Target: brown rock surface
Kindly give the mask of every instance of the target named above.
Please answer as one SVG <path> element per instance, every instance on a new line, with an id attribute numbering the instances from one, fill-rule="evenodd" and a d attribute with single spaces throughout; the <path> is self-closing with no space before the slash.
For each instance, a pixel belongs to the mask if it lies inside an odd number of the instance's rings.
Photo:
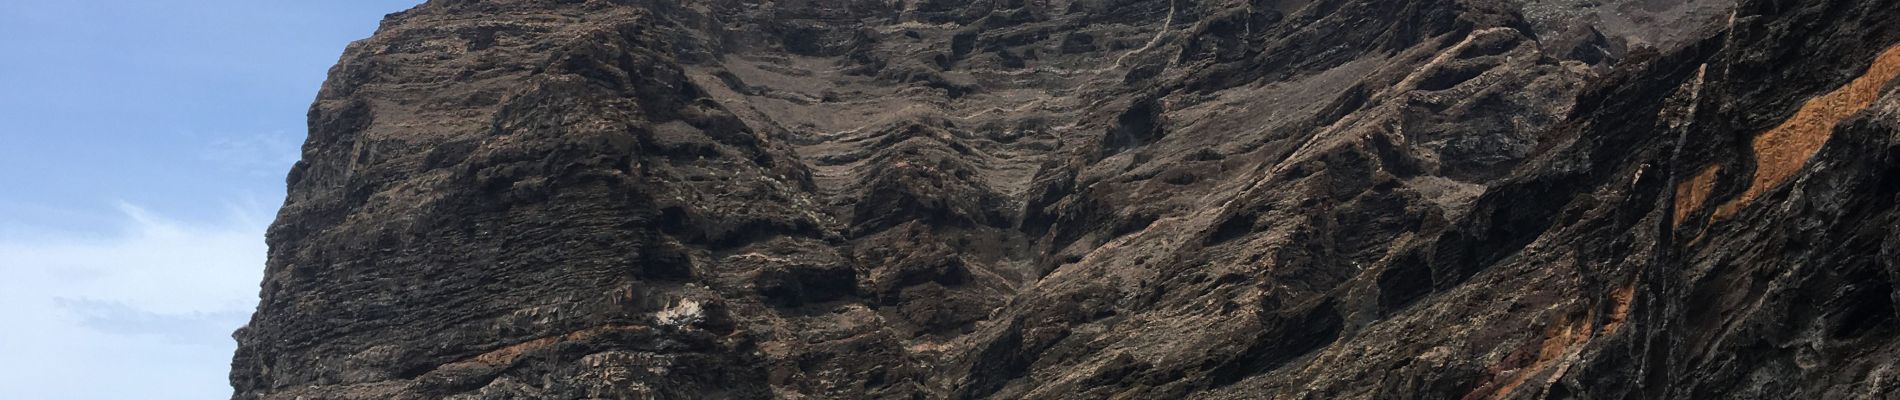
<path id="1" fill-rule="evenodd" d="M 313 106 L 304 157 L 289 174 L 289 196 L 268 236 L 271 254 L 256 316 L 239 332 L 231 379 L 239 399 L 573 398 L 1356 398 L 1457 399 L 1900 398 L 1900 224 L 1900 100 L 1881 52 L 1900 42 L 1900 10 L 1882 0 L 1619 0 L 1189 0 L 615 1 L 437 0 L 388 17 L 374 37 L 350 45 Z M 1756 134 L 1812 118 L 1810 102 L 1835 103 L 1791 156 L 1762 157 Z"/>

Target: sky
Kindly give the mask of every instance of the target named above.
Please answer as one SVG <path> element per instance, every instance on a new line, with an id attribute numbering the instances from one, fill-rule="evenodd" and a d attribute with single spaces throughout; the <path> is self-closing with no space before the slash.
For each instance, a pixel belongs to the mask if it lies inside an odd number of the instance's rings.
<path id="1" fill-rule="evenodd" d="M 285 176 L 305 137 L 305 113 L 325 75 L 348 42 L 369 36 L 383 15 L 411 7 L 421 0 L 192 0 L 0 0 L 0 399 L 213 399 L 230 397 L 227 375 L 235 343 L 229 334 L 245 323 L 255 305 L 266 251 L 262 235 L 283 198 Z"/>

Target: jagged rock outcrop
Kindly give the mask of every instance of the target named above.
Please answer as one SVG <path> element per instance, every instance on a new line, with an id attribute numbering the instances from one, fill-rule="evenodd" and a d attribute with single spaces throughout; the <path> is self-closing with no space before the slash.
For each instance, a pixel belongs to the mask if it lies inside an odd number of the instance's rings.
<path id="1" fill-rule="evenodd" d="M 1882 0 L 1194 0 L 614 1 L 436 0 L 388 17 L 376 36 L 350 45 L 313 105 L 304 157 L 288 175 L 289 197 L 267 237 L 272 249 L 257 314 L 239 333 L 231 377 L 238 399 L 567 398 L 1445 398 L 1888 398 L 1900 396 L 1900 207 L 1900 9 Z"/>

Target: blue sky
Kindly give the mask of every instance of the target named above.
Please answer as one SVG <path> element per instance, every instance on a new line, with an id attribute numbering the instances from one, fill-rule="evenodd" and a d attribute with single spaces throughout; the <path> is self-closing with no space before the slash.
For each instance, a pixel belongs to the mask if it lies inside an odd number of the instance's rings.
<path id="1" fill-rule="evenodd" d="M 0 399 L 205 399 L 229 397 L 226 375 L 234 343 L 228 334 L 246 321 L 255 302 L 264 256 L 262 233 L 283 197 L 283 176 L 296 158 L 305 133 L 305 112 L 325 74 L 348 42 L 371 35 L 382 15 L 412 6 L 420 0 L 285 1 L 196 0 L 192 1 L 0 0 L 0 322 Z"/>

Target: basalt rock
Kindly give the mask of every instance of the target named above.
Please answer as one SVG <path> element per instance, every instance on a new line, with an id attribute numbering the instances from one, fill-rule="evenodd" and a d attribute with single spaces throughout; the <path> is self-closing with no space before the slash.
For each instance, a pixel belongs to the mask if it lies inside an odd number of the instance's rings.
<path id="1" fill-rule="evenodd" d="M 351 44 L 310 110 L 310 133 L 275 225 L 258 310 L 238 339 L 231 377 L 236 399 L 611 398 L 706 399 L 1223 398 L 1460 399 L 1900 398 L 1900 31 L 1900 9 L 1883 0 L 1189 0 L 615 1 L 436 0 L 387 17 L 374 37 Z"/>

